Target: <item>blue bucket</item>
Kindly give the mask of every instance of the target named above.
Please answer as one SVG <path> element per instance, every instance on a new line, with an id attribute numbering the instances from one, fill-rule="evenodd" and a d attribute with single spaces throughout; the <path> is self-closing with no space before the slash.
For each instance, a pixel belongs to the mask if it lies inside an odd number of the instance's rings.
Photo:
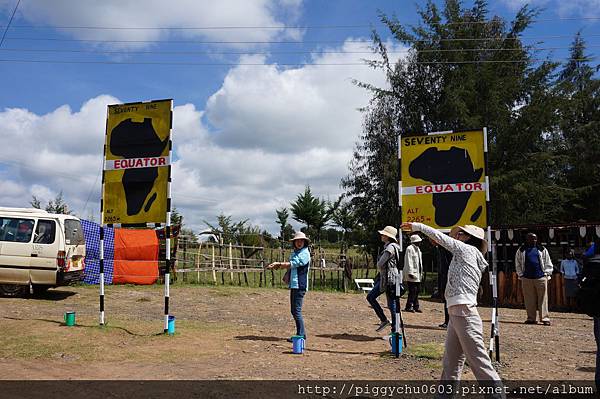
<path id="1" fill-rule="evenodd" d="M 167 330 L 169 335 L 174 335 L 175 331 L 175 316 L 169 315 L 168 318 L 168 330 Z"/>
<path id="2" fill-rule="evenodd" d="M 305 340 L 303 336 L 295 335 L 293 336 L 292 337 L 293 349 L 293 353 L 296 354 L 303 354 L 305 342 Z"/>
<path id="3" fill-rule="evenodd" d="M 389 337 L 389 342 L 391 346 L 391 351 L 394 355 L 396 352 L 396 340 L 398 343 L 399 349 L 398 353 L 400 354 L 402 353 L 403 345 L 403 338 L 401 333 L 392 333 Z M 397 341 L 396 339 L 396 334 L 398 337 Z"/>

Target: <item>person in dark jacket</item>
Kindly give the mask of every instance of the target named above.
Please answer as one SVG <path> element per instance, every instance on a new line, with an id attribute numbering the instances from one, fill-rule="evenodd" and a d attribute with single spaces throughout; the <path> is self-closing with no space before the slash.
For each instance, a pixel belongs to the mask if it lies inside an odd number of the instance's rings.
<path id="1" fill-rule="evenodd" d="M 392 333 L 395 331 L 394 316 L 396 309 L 395 292 L 392 292 L 390 286 L 395 284 L 396 279 L 401 279 L 401 275 L 399 272 L 397 263 L 399 260 L 400 249 L 397 243 L 397 229 L 391 226 L 387 226 L 382 230 L 378 231 L 381 240 L 384 244 L 384 250 L 379 257 L 377 263 L 378 273 L 375 284 L 367 296 L 367 300 L 371 305 L 379 318 L 381 322 L 376 331 L 378 332 L 384 329 L 387 325 L 392 324 Z M 386 317 L 376 298 L 385 293 L 389 309 L 391 313 L 392 323 Z"/>
<path id="2" fill-rule="evenodd" d="M 594 323 L 594 335 L 596 346 L 595 381 L 597 392 L 600 392 L 600 239 L 597 238 L 584 254 L 584 265 L 582 275 L 581 287 L 578 293 L 578 306 L 589 316 L 593 317 Z"/>
<path id="3" fill-rule="evenodd" d="M 449 321 L 449 316 L 447 304 L 444 293 L 446 288 L 448 276 L 448 269 L 452 258 L 452 254 L 437 243 L 434 239 L 430 238 L 430 241 L 433 246 L 433 262 L 438 272 L 438 292 L 443 300 L 444 308 L 444 322 L 438 326 L 446 329 Z"/>

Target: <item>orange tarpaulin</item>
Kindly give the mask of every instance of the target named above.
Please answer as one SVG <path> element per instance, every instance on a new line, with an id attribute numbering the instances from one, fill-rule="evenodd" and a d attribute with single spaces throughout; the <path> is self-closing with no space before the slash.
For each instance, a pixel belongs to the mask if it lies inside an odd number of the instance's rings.
<path id="1" fill-rule="evenodd" d="M 158 275 L 158 261 L 159 245 L 155 230 L 115 229 L 114 244 L 114 265 L 113 284 L 143 284 L 148 285 L 153 284 L 157 281 Z"/>

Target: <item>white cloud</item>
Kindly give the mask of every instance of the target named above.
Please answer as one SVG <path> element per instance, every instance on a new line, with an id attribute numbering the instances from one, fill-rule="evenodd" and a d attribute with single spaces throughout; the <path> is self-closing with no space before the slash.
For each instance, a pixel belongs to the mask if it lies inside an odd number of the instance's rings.
<path id="1" fill-rule="evenodd" d="M 173 135 L 175 155 L 172 192 L 173 201 L 189 226 L 197 230 L 205 228 L 201 220 L 213 220 L 221 211 L 239 220 L 249 218 L 250 222 L 275 232 L 275 209 L 287 206 L 309 184 L 316 195 L 335 200 L 341 191 L 339 187 L 340 179 L 345 176 L 354 145 L 361 131 L 362 115 L 357 109 L 368 104 L 369 93 L 352 85 L 351 78 L 379 85 L 385 85 L 383 73 L 364 66 L 308 66 L 289 68 L 239 65 L 228 72 L 221 87 L 201 109 L 192 104 L 175 105 Z M 7 109 L 0 113 L 0 126 L 4 127 L 0 140 L 0 205 L 26 207 L 33 194 L 45 201 L 62 191 L 67 202 L 81 217 L 88 217 L 91 211 L 99 219 L 100 180 L 98 174 L 101 165 L 107 104 L 118 103 L 118 98 L 102 95 L 89 100 L 78 110 L 63 106 L 44 115 L 37 115 L 25 109 Z M 340 54 L 316 53 L 311 56 L 310 63 L 351 63 L 361 56 L 350 53 L 368 43 L 347 43 L 339 49 Z"/>
<path id="2" fill-rule="evenodd" d="M 374 72 L 365 66 L 338 65 L 360 63 L 365 54 L 357 55 L 356 51 L 364 51 L 369 43 L 349 40 L 340 48 L 341 54 L 329 52 L 313 55 L 309 63 L 330 65 L 308 65 L 302 68 L 284 69 L 276 65 L 256 66 L 240 66 L 230 71 L 221 89 L 209 99 L 206 111 L 208 119 L 219 131 L 216 141 L 225 147 L 242 148 L 259 148 L 272 151 L 295 152 L 316 147 L 334 148 L 338 150 L 350 150 L 355 141 L 357 130 L 361 125 L 362 117 L 356 109 L 367 104 L 369 96 L 365 90 L 352 84 L 352 79 L 369 82 L 382 87 L 385 83 L 383 74 Z M 246 57 L 241 62 L 266 64 L 264 57 Z"/>
<path id="3" fill-rule="evenodd" d="M 584 17 L 591 18 L 600 17 L 600 0 L 572 0 L 568 1 L 561 1 L 557 3 L 558 10 L 558 14 L 562 17 Z"/>
<path id="4" fill-rule="evenodd" d="M 528 4 L 533 7 L 541 7 L 547 10 L 553 10 L 560 18 L 575 17 L 581 17 L 594 18 L 600 16 L 600 0 L 571 0 L 567 1 L 561 0 L 501 0 L 510 10 L 515 11 Z"/>
<path id="5" fill-rule="evenodd" d="M 19 8 L 19 15 L 32 24 L 60 27 L 60 31 L 79 39 L 126 41 L 147 41 L 164 40 L 170 37 L 197 38 L 207 40 L 232 41 L 267 41 L 275 38 L 297 35 L 298 32 L 283 29 L 284 25 L 274 14 L 275 10 L 280 14 L 285 14 L 287 20 L 298 15 L 302 4 L 302 0 L 221 0 L 217 1 L 203 0 L 147 0 L 143 2 L 132 0 L 110 1 L 88 1 L 54 0 L 50 2 L 44 1 L 22 1 Z M 268 27 L 271 29 L 185 29 L 204 27 Z M 135 48 L 147 46 L 147 43 L 112 43 L 113 47 Z M 8 10 L 15 6 L 12 0 L 0 0 L 0 8 Z M 158 29 L 75 29 L 75 27 L 136 28 L 160 28 Z M 170 29 L 174 27 L 181 29 Z"/>

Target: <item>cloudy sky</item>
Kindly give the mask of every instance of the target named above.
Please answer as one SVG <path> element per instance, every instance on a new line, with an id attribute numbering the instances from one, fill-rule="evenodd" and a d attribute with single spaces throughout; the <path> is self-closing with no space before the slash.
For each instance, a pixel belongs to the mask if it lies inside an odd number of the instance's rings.
<path id="1" fill-rule="evenodd" d="M 210 1 L 188 0 L 147 0 L 141 8 L 138 1 L 22 0 L 0 47 L 0 206 L 28 207 L 33 194 L 46 202 L 62 191 L 67 202 L 78 216 L 99 219 L 100 179 L 107 104 L 167 98 L 174 98 L 174 161 L 172 197 L 187 225 L 199 231 L 205 228 L 202 220 L 213 221 L 220 212 L 276 232 L 275 209 L 285 207 L 309 184 L 316 195 L 333 200 L 340 194 L 339 180 L 346 175 L 353 147 L 361 131 L 362 117 L 358 109 L 368 104 L 369 94 L 351 83 L 353 79 L 385 86 L 382 74 L 363 65 L 361 59 L 372 57 L 369 53 L 371 27 L 388 37 L 377 18 L 378 10 L 392 14 L 408 24 L 417 22 L 416 2 L 343 0 L 320 1 L 286 0 L 232 0 Z M 600 0 L 540 0 L 529 2 L 544 9 L 535 27 L 526 33 L 525 41 L 552 47 L 550 57 L 563 59 L 574 34 L 581 29 L 593 54 L 600 46 Z M 525 0 L 504 0 L 490 3 L 490 12 L 510 19 Z M 0 0 L 0 33 L 4 33 L 18 0 Z M 389 41 L 394 57 L 401 57 L 406 49 Z"/>

